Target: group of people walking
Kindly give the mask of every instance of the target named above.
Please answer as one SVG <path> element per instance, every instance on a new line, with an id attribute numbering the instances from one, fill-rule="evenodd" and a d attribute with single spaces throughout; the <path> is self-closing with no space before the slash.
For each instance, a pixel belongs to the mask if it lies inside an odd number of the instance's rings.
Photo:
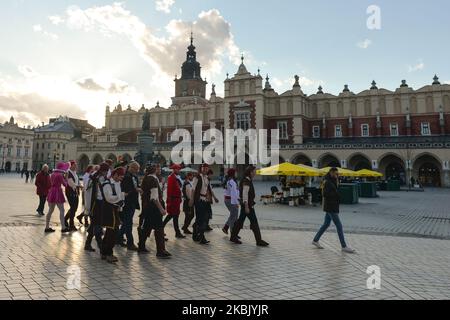
<path id="1" fill-rule="evenodd" d="M 202 164 L 197 174 L 189 172 L 183 180 L 180 175 L 181 165 L 173 164 L 170 168 L 172 172 L 165 183 L 159 164 L 150 164 L 145 168 L 142 182 L 139 178 L 140 164 L 134 161 L 113 168 L 113 162 L 109 160 L 96 166 L 90 165 L 84 173 L 82 186 L 77 174 L 77 165 L 75 161 L 59 163 L 50 176 L 46 164 L 37 175 L 36 183 L 39 200 L 38 215 L 44 215 L 44 207 L 47 200 L 49 208 L 46 219 L 45 233 L 56 232 L 50 226 L 52 214 L 57 207 L 60 214 L 61 233 L 77 232 L 74 222 L 75 218 L 88 230 L 84 249 L 89 252 L 96 252 L 91 242 L 95 239 L 101 258 L 113 264 L 118 261 L 113 249 L 117 245 L 142 254 L 150 253 L 145 244 L 153 231 L 156 247 L 156 257 L 164 259 L 172 257 L 164 245 L 167 240 L 164 230 L 169 221 L 172 221 L 176 239 L 183 239 L 190 235 L 195 242 L 201 245 L 208 245 L 205 233 L 212 230 L 210 223 L 212 216 L 212 204 L 219 202 L 211 185 L 212 171 L 207 164 Z M 225 234 L 230 235 L 230 241 L 236 244 L 242 244 L 239 234 L 247 217 L 250 222 L 250 228 L 254 235 L 257 246 L 265 247 L 270 244 L 263 240 L 255 210 L 256 196 L 253 180 L 256 173 L 255 166 L 248 166 L 243 177 L 238 184 L 235 169 L 228 169 L 224 183 L 224 202 L 229 212 L 229 216 L 222 229 Z M 326 215 L 324 224 L 314 239 L 313 245 L 319 248 L 323 248 L 318 242 L 332 220 L 336 225 L 343 250 L 347 252 L 355 252 L 346 245 L 339 217 L 339 202 L 337 190 L 337 172 L 332 169 L 325 179 L 323 191 Z M 137 228 L 138 241 L 136 245 L 133 234 L 133 219 L 137 210 L 141 211 Z M 80 194 L 84 209 L 82 213 L 75 217 L 79 206 Z M 185 216 L 181 228 L 179 218 L 182 210 Z M 65 214 L 64 207 L 66 197 L 70 208 Z M 163 195 L 167 188 L 165 200 Z"/>

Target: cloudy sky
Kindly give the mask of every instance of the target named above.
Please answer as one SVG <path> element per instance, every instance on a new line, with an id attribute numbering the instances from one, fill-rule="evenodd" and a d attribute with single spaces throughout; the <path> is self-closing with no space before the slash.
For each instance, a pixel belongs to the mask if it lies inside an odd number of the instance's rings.
<path id="1" fill-rule="evenodd" d="M 269 74 L 272 86 L 281 93 L 291 87 L 294 75 L 299 74 L 304 93 L 313 94 L 321 84 L 326 91 L 337 95 L 347 83 L 352 91 L 359 92 L 369 87 L 374 78 L 380 87 L 391 89 L 397 88 L 404 78 L 414 89 L 430 83 L 436 72 L 443 82 L 450 82 L 449 42 L 450 22 L 450 3 L 446 0 L 417 1 L 359 0 L 331 1 L 281 0 L 277 2 L 257 0 L 126 0 L 122 2 L 85 0 L 1 0 L 0 5 L 0 36 L 2 43 L 0 53 L 0 123 L 14 115 L 21 125 L 29 124 L 34 125 L 60 114 L 88 119 L 94 126 L 101 127 L 104 123 L 104 112 L 107 102 L 113 106 L 119 102 L 137 109 L 143 104 L 150 108 L 160 101 L 162 106 L 168 107 L 173 93 L 173 79 L 180 71 L 189 39 L 189 32 L 193 29 L 199 59 L 208 82 L 217 84 L 216 92 L 221 95 L 226 73 L 234 74 L 240 61 L 240 54 L 244 52 L 246 66 L 253 74 L 260 68 L 262 74 Z M 377 12 L 371 5 L 376 5 L 380 10 L 379 20 Z"/>

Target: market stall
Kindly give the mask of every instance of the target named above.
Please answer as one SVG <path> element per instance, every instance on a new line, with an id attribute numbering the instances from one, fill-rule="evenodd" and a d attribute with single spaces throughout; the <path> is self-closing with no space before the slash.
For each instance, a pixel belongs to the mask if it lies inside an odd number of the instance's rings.
<path id="1" fill-rule="evenodd" d="M 279 176 L 284 178 L 283 186 L 280 192 L 277 187 L 272 187 L 272 194 L 262 196 L 261 199 L 265 204 L 274 202 L 287 204 L 293 206 L 312 202 L 312 194 L 305 191 L 307 184 L 311 181 L 306 181 L 307 178 L 323 176 L 323 173 L 318 169 L 304 165 L 296 165 L 289 163 L 283 163 L 278 165 L 258 170 L 256 174 L 264 176 Z"/>

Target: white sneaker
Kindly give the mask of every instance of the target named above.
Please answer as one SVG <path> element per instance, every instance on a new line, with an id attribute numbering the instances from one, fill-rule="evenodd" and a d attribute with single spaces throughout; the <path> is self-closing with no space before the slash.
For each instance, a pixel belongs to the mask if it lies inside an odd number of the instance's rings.
<path id="1" fill-rule="evenodd" d="M 344 247 L 346 248 L 342 248 L 342 252 L 348 253 L 351 254 L 353 254 L 357 252 L 353 249 L 349 247 Z"/>
<path id="2" fill-rule="evenodd" d="M 324 247 L 318 242 L 313 241 L 312 244 L 318 249 L 324 249 Z"/>

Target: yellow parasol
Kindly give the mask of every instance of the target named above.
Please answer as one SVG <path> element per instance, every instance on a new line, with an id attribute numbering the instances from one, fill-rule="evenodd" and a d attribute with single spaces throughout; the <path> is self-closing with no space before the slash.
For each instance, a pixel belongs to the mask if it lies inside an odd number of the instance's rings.
<path id="1" fill-rule="evenodd" d="M 382 174 L 378 172 L 366 169 L 363 169 L 356 172 L 357 173 L 359 177 L 383 177 L 383 174 Z"/>
<path id="2" fill-rule="evenodd" d="M 323 175 L 321 171 L 312 167 L 304 165 L 295 165 L 287 162 L 281 164 L 270 167 L 264 168 L 257 170 L 257 175 L 268 176 L 297 176 L 314 177 Z"/>
<path id="3" fill-rule="evenodd" d="M 338 170 L 339 176 L 346 177 L 358 177 L 358 176 L 357 172 L 347 169 L 341 168 L 337 168 Z M 330 171 L 331 167 L 321 168 L 320 170 L 323 174 L 327 174 Z"/>

